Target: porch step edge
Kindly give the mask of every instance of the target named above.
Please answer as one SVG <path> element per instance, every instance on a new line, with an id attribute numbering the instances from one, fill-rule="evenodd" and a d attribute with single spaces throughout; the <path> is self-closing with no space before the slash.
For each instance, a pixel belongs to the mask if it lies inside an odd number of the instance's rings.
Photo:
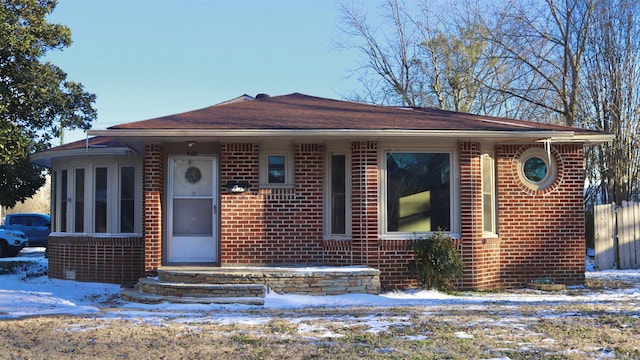
<path id="1" fill-rule="evenodd" d="M 155 278 L 140 278 L 137 284 L 137 289 L 143 293 L 169 297 L 202 298 L 243 298 L 264 297 L 268 290 L 266 286 L 262 284 L 221 284 L 199 283 L 170 282 L 159 280 Z"/>
<path id="2" fill-rule="evenodd" d="M 164 302 L 186 304 L 221 304 L 226 305 L 231 304 L 252 305 L 256 305 L 260 306 L 264 305 L 264 297 L 199 297 L 159 295 L 142 292 L 139 290 L 134 288 L 132 289 L 121 289 L 121 296 L 123 300 L 128 301 L 147 304 L 159 304 Z"/>
<path id="3" fill-rule="evenodd" d="M 173 281 L 168 281 L 160 280 L 153 278 L 141 278 L 138 280 L 138 284 L 152 285 L 156 286 L 167 287 L 173 287 L 197 289 L 214 289 L 235 290 L 248 289 L 259 290 L 263 289 L 266 291 L 267 287 L 262 284 L 246 283 L 248 284 L 232 284 L 226 283 L 222 284 L 212 283 L 193 283 Z"/>

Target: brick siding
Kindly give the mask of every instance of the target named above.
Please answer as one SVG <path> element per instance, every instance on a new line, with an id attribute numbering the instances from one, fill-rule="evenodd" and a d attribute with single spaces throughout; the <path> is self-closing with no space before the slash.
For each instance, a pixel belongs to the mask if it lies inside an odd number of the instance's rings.
<path id="1" fill-rule="evenodd" d="M 145 272 L 152 272 L 160 266 L 162 262 L 162 237 L 163 233 L 162 224 L 163 215 L 162 211 L 164 198 L 163 197 L 165 173 L 164 168 L 164 152 L 162 146 L 157 144 L 150 144 L 145 146 L 144 173 L 143 194 L 144 200 L 144 210 L 143 214 L 145 255 Z"/>
<path id="2" fill-rule="evenodd" d="M 374 141 L 353 141 L 351 147 L 352 240 L 323 240 L 324 184 L 325 180 L 324 149 L 323 144 L 296 144 L 294 148 L 295 186 L 276 188 L 260 187 L 260 145 L 251 143 L 220 143 L 220 266 L 285 264 L 366 265 L 381 270 L 380 281 L 384 289 L 400 288 L 415 284 L 407 266 L 412 259 L 411 246 L 413 239 L 387 240 L 379 238 L 379 144 Z M 458 143 L 460 182 L 461 237 L 457 245 L 465 264 L 461 287 L 479 289 L 525 286 L 531 279 L 543 277 L 568 284 L 578 284 L 584 282 L 584 225 L 582 196 L 583 180 L 582 145 L 559 145 L 552 148 L 558 167 L 558 178 L 552 186 L 542 191 L 531 190 L 522 183 L 517 174 L 518 157 L 532 145 L 498 145 L 495 150 L 496 168 L 498 223 L 499 237 L 483 238 L 482 215 L 482 200 L 481 143 L 470 141 Z M 145 271 L 153 270 L 161 265 L 162 212 L 164 179 L 164 154 L 161 145 L 147 145 L 145 161 Z M 233 194 L 227 185 L 235 182 L 248 183 L 248 192 Z"/>
<path id="3" fill-rule="evenodd" d="M 113 283 L 128 286 L 136 283 L 139 278 L 144 275 L 144 241 L 142 237 L 121 237 L 79 236 L 70 235 L 66 236 L 50 236 L 48 243 L 48 274 L 51 278 L 75 280 L 77 281 Z"/>
<path id="4" fill-rule="evenodd" d="M 520 287 L 537 278 L 547 278 L 559 283 L 572 285 L 584 283 L 585 257 L 583 188 L 584 184 L 583 165 L 583 150 L 581 144 L 553 146 L 551 154 L 555 158 L 558 168 L 558 175 L 554 184 L 542 191 L 537 191 L 524 187 L 517 174 L 519 155 L 532 146 L 507 145 L 497 146 L 498 219 L 501 242 L 500 277 L 503 287 Z"/>
<path id="5" fill-rule="evenodd" d="M 228 144 L 221 144 L 220 164 L 221 194 L 221 265 L 323 264 L 323 216 L 324 150 L 321 144 L 296 144 L 294 153 L 295 187 L 287 188 L 260 188 L 259 183 L 259 144 Z M 232 194 L 225 185 L 230 182 L 245 182 L 249 184 L 249 191 L 241 194 Z"/>

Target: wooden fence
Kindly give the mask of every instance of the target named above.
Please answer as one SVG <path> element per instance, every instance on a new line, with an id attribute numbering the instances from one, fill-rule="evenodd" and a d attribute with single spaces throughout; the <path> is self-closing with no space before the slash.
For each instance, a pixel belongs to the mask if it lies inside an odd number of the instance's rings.
<path id="1" fill-rule="evenodd" d="M 617 206 L 613 204 L 596 205 L 594 208 L 594 236 L 595 258 L 595 266 L 597 270 L 616 269 L 635 269 L 640 268 L 640 203 L 631 203 L 623 202 L 622 206 Z"/>

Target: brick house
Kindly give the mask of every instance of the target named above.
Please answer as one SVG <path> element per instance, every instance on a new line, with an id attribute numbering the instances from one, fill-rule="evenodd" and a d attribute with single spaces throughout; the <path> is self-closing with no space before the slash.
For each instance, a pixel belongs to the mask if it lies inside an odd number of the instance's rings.
<path id="1" fill-rule="evenodd" d="M 441 229 L 455 238 L 465 266 L 462 287 L 478 289 L 519 287 L 538 277 L 568 284 L 583 284 L 585 268 L 583 147 L 612 140 L 610 135 L 591 130 L 421 108 L 383 107 L 295 94 L 280 96 L 246 96 L 199 110 L 90 131 L 94 137 L 32 155 L 35 163 L 49 167 L 52 174 L 52 231 L 49 242 L 49 277 L 129 284 L 163 266 L 351 265 L 367 265 L 379 270 L 383 288 L 404 287 L 412 282 L 407 266 L 412 256 L 409 248 L 415 237 Z"/>

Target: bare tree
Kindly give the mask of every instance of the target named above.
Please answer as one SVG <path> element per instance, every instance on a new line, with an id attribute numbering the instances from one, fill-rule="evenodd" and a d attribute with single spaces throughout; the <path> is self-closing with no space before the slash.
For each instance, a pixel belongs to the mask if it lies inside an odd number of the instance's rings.
<path id="1" fill-rule="evenodd" d="M 610 0 L 599 4 L 587 47 L 585 67 L 582 74 L 585 80 L 583 106 L 581 115 L 582 125 L 615 134 L 614 142 L 589 150 L 587 160 L 587 179 L 593 184 L 590 202 L 614 202 L 619 204 L 623 201 L 638 200 L 639 194 L 640 124 L 640 21 L 640 2 L 636 0 Z"/>
<path id="2" fill-rule="evenodd" d="M 433 2 L 425 2 L 417 13 L 400 0 L 387 0 L 381 9 L 386 16 L 373 28 L 365 14 L 344 6 L 344 30 L 350 37 L 345 46 L 355 48 L 364 55 L 365 62 L 356 70 L 364 87 L 364 94 L 356 99 L 375 103 L 417 106 L 434 106 L 443 109 L 579 126 L 606 131 L 616 135 L 614 142 L 590 149 L 587 153 L 587 178 L 594 194 L 588 201 L 618 202 L 640 198 L 640 178 L 638 159 L 640 155 L 640 27 L 638 23 L 640 0 L 510 0 L 498 3 L 486 0 L 467 0 L 459 7 L 449 4 L 447 9 L 434 8 Z"/>
<path id="3" fill-rule="evenodd" d="M 382 10 L 385 15 L 384 28 L 378 27 L 373 27 L 368 23 L 366 13 L 361 10 L 346 4 L 342 4 L 343 26 L 343 31 L 348 37 L 347 42 L 341 46 L 356 49 L 363 54 L 365 61 L 356 71 L 362 74 L 361 80 L 366 90 L 365 99 L 369 99 L 373 102 L 385 104 L 398 104 L 410 106 L 417 106 L 417 100 L 420 96 L 420 88 L 413 60 L 416 56 L 417 41 L 409 30 L 407 24 L 409 20 L 405 10 L 397 0 L 388 0 Z M 376 78 L 372 82 L 368 72 L 376 73 Z"/>
<path id="4" fill-rule="evenodd" d="M 412 106 L 435 107 L 443 109 L 487 114 L 504 108 L 502 94 L 487 90 L 480 85 L 495 73 L 497 68 L 490 44 L 482 34 L 488 31 L 466 14 L 460 17 L 450 9 L 444 11 L 429 2 L 410 8 L 402 0 L 386 0 L 380 10 L 381 14 L 375 27 L 365 12 L 348 5 L 342 4 L 343 32 L 348 38 L 341 46 L 355 49 L 363 55 L 364 62 L 355 71 L 363 87 L 363 93 L 350 97 L 369 102 Z"/>
<path id="5" fill-rule="evenodd" d="M 579 94 L 585 50 L 597 0 L 567 0 L 563 1 L 547 0 L 509 0 L 491 16 L 479 15 L 493 31 L 487 33 L 488 40 L 500 47 L 501 63 L 519 73 L 516 81 L 504 82 L 498 86 L 486 83 L 487 87 L 532 104 L 546 111 L 547 121 L 561 122 L 571 126 L 575 124 L 579 105 Z"/>

